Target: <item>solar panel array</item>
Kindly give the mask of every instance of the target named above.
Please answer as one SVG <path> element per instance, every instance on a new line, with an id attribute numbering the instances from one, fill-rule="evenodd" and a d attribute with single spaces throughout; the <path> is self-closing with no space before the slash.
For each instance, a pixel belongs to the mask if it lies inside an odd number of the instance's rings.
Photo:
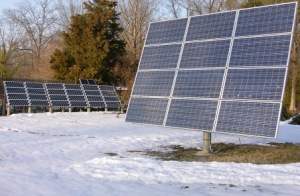
<path id="1" fill-rule="evenodd" d="M 136 77 L 134 86 L 126 118 L 126 122 L 132 122 L 198 130 L 212 132 L 217 132 L 264 137 L 276 137 L 279 119 L 282 105 L 283 95 L 289 60 L 296 13 L 297 3 L 288 3 L 192 17 L 181 19 L 151 23 L 148 32 Z"/>
<path id="2" fill-rule="evenodd" d="M 7 106 L 26 106 L 49 107 L 47 106 L 56 107 L 84 107 L 99 108 L 120 109 L 120 101 L 118 95 L 113 86 L 104 85 L 84 84 L 79 85 L 77 84 L 48 83 L 21 82 L 12 81 L 4 81 L 5 90 L 7 97 Z"/>

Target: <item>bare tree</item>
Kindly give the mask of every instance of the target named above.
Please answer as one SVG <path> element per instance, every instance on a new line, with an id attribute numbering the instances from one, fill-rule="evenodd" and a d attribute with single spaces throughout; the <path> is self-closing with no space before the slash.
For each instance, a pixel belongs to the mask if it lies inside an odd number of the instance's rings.
<path id="1" fill-rule="evenodd" d="M 15 9 L 10 9 L 4 10 L 4 14 L 10 22 L 17 24 L 20 28 L 24 30 L 28 39 L 27 48 L 30 48 L 35 54 L 37 60 L 37 64 L 39 64 L 42 52 L 46 50 L 49 43 L 53 38 L 56 26 L 56 22 L 55 11 L 53 4 L 53 0 L 34 0 L 32 1 L 26 0 L 19 3 Z"/>
<path id="2" fill-rule="evenodd" d="M 166 0 L 166 2 L 165 7 L 167 11 L 171 13 L 171 17 L 174 18 L 180 18 L 182 15 L 182 8 L 178 2 L 178 0 Z"/>
<path id="3" fill-rule="evenodd" d="M 141 52 L 146 34 L 148 26 L 151 20 L 154 20 L 156 11 L 159 1 L 157 0 L 119 0 L 119 9 L 121 13 L 120 18 L 121 23 L 124 29 L 122 36 L 125 40 L 127 44 L 127 51 L 131 54 L 136 62 L 140 57 Z"/>
<path id="4" fill-rule="evenodd" d="M 71 17 L 77 14 L 83 13 L 84 9 L 83 8 L 83 2 L 85 2 L 88 0 L 56 0 L 55 2 L 55 6 L 58 13 L 58 24 L 60 28 L 60 30 L 66 30 L 67 28 L 71 23 Z"/>

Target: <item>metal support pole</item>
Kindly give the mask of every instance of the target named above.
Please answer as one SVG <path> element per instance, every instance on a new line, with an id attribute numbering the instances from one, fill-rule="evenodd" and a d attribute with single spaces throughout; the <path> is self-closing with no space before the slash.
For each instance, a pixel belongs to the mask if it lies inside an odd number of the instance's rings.
<path id="1" fill-rule="evenodd" d="M 211 151 L 211 133 L 209 132 L 203 132 L 203 148 L 202 152 L 205 153 L 210 153 Z"/>
<path id="2" fill-rule="evenodd" d="M 72 112 L 72 108 L 70 107 L 69 109 L 69 113 L 71 113 Z"/>
<path id="3" fill-rule="evenodd" d="M 48 112 L 53 113 L 53 109 L 50 105 L 49 110 L 50 111 Z"/>
<path id="4" fill-rule="evenodd" d="M 63 106 L 61 109 L 61 112 L 65 112 L 65 108 Z"/>
<path id="5" fill-rule="evenodd" d="M 11 110 L 10 106 L 7 106 L 6 110 L 7 112 L 7 116 L 10 116 Z"/>
<path id="6" fill-rule="evenodd" d="M 106 112 L 108 112 L 108 108 L 106 106 L 105 111 Z"/>
<path id="7" fill-rule="evenodd" d="M 32 107 L 30 105 L 28 108 L 28 113 L 32 113 Z"/>
<path id="8" fill-rule="evenodd" d="M 82 108 L 80 108 L 80 112 L 83 112 Z"/>
<path id="9" fill-rule="evenodd" d="M 91 112 L 91 108 L 89 106 L 87 109 L 87 112 Z"/>

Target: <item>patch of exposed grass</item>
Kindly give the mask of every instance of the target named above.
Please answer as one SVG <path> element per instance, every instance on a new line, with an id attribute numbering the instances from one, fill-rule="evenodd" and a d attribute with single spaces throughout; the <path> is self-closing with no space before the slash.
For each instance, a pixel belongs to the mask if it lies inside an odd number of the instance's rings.
<path id="1" fill-rule="evenodd" d="M 280 164 L 293 163 L 300 162 L 300 144 L 282 143 L 270 143 L 266 146 L 245 144 L 241 145 L 220 143 L 216 143 L 212 145 L 213 152 L 204 156 L 196 156 L 195 154 L 201 150 L 194 148 L 185 148 L 181 146 L 164 146 L 164 150 L 160 151 L 146 150 L 145 154 L 151 156 L 157 157 L 164 160 L 181 161 L 188 161 L 209 162 L 213 161 L 222 162 L 252 163 L 255 164 Z"/>

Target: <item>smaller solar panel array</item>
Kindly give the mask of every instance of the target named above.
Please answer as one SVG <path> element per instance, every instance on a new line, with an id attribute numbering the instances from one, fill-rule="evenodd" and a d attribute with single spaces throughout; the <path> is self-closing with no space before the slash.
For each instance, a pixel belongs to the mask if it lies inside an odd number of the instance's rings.
<path id="1" fill-rule="evenodd" d="M 120 101 L 117 94 L 116 90 L 113 86 L 92 84 L 92 82 L 89 84 L 73 84 L 51 83 L 18 82 L 16 81 L 4 81 L 4 85 L 7 99 L 7 106 L 26 106 L 49 107 L 49 106 L 56 107 L 82 107 L 99 108 L 120 109 Z"/>

